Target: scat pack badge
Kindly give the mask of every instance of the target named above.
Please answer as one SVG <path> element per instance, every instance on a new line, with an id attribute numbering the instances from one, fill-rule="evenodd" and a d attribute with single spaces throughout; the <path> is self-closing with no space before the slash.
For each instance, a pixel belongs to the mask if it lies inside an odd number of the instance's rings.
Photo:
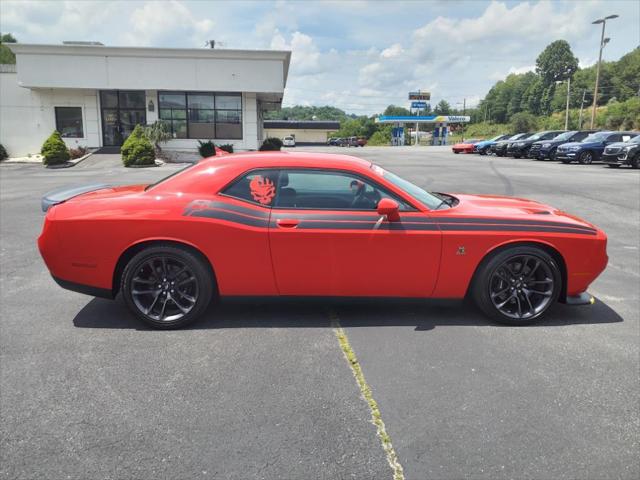
<path id="1" fill-rule="evenodd" d="M 275 195 L 275 186 L 272 180 L 259 175 L 250 180 L 250 192 L 254 200 L 264 205 L 269 205 Z"/>

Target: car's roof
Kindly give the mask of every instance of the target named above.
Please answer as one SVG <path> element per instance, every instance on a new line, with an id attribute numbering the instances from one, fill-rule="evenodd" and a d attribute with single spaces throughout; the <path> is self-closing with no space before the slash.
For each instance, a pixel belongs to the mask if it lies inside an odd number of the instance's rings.
<path id="1" fill-rule="evenodd" d="M 309 167 L 340 169 L 355 169 L 370 168 L 372 162 L 356 157 L 347 155 L 309 152 L 295 152 L 272 151 L 268 152 L 245 152 L 205 159 L 199 163 L 202 165 L 214 164 L 218 166 L 225 164 L 241 165 L 248 168 L 257 167 L 300 167 L 311 168 Z"/>

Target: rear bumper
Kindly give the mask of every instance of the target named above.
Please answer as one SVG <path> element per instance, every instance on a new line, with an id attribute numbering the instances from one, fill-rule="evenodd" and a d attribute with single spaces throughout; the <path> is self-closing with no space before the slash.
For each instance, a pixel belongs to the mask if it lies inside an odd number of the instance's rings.
<path id="1" fill-rule="evenodd" d="M 567 296 L 565 304 L 575 306 L 586 305 L 590 305 L 595 303 L 595 298 L 587 292 L 583 292 L 577 295 Z"/>
<path id="2" fill-rule="evenodd" d="M 113 292 L 109 289 L 105 289 L 92 286 L 88 285 L 81 284 L 64 280 L 52 275 L 52 277 L 57 284 L 63 288 L 69 290 L 91 296 L 110 299 L 114 299 Z"/>

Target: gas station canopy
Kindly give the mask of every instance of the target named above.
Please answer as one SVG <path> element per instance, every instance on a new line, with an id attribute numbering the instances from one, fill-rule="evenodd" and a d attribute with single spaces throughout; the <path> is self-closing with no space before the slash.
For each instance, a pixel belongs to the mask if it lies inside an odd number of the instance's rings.
<path id="1" fill-rule="evenodd" d="M 380 116 L 376 118 L 376 123 L 409 123 L 413 124 L 418 123 L 465 123 L 470 122 L 470 116 L 461 116 L 439 115 L 431 115 L 427 116 Z"/>

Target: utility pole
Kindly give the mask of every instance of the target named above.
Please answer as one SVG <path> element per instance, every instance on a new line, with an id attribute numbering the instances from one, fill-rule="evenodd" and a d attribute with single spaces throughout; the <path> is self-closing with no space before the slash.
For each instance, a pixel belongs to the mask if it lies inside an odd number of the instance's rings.
<path id="1" fill-rule="evenodd" d="M 565 130 L 568 130 L 569 114 L 570 91 L 571 76 L 568 77 L 567 88 L 566 111 L 565 118 Z"/>
<path id="2" fill-rule="evenodd" d="M 578 130 L 581 130 L 582 128 L 582 121 L 583 107 L 585 102 L 586 90 L 583 90 L 583 93 L 581 102 L 580 106 L 579 119 Z"/>
<path id="3" fill-rule="evenodd" d="M 463 98 L 463 116 L 467 115 L 466 114 L 466 98 Z M 464 120 L 462 123 L 462 140 L 464 143 Z"/>
<path id="4" fill-rule="evenodd" d="M 604 37 L 606 21 L 612 19 L 618 18 L 618 15 L 610 15 L 592 22 L 592 24 L 602 24 L 602 28 L 600 44 L 599 55 L 596 72 L 596 78 L 595 85 L 593 102 L 591 120 L 590 128 L 593 129 L 595 120 L 597 104 L 597 99 L 599 82 L 599 78 L 602 56 L 603 47 L 608 43 L 609 39 Z"/>

